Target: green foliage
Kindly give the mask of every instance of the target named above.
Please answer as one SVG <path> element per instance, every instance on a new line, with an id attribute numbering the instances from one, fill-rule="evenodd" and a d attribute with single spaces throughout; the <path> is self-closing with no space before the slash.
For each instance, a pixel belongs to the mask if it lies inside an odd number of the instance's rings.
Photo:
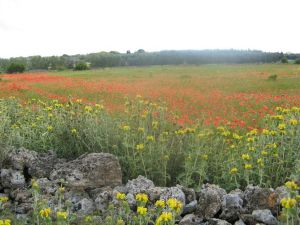
<path id="1" fill-rule="evenodd" d="M 33 150 L 44 151 L 55 149 L 60 156 L 72 158 L 88 152 L 108 152 L 117 156 L 121 164 L 125 181 L 140 175 L 145 175 L 159 185 L 171 185 L 179 182 L 187 186 L 198 187 L 205 182 L 218 184 L 227 189 L 242 188 L 251 183 L 267 187 L 281 185 L 295 170 L 295 160 L 299 158 L 300 154 L 297 150 L 300 143 L 300 128 L 298 124 L 300 120 L 300 109 L 295 107 L 291 109 L 277 108 L 278 115 L 266 117 L 263 125 L 265 129 L 261 132 L 254 130 L 247 133 L 226 127 L 210 128 L 203 129 L 200 123 L 192 126 L 183 128 L 169 120 L 172 113 L 167 110 L 163 103 L 153 103 L 139 97 L 131 101 L 126 101 L 125 113 L 113 116 L 104 109 L 102 105 L 83 104 L 80 100 L 67 102 L 63 104 L 55 100 L 48 102 L 33 99 L 22 106 L 15 98 L 0 100 L 0 118 L 2 122 L 0 126 L 0 141 L 8 146 L 25 147 Z"/>
<path id="2" fill-rule="evenodd" d="M 88 70 L 89 69 L 87 63 L 83 62 L 79 62 L 75 65 L 74 70 L 80 71 L 83 70 Z"/>
<path id="3" fill-rule="evenodd" d="M 25 65 L 20 63 L 11 63 L 6 70 L 6 72 L 10 74 L 15 73 L 23 73 L 25 70 Z"/>
<path id="4" fill-rule="evenodd" d="M 298 58 L 295 60 L 295 64 L 300 64 L 300 58 Z"/>
<path id="5" fill-rule="evenodd" d="M 268 78 L 268 80 L 272 81 L 276 81 L 278 76 L 276 75 L 278 74 L 272 74 L 274 75 L 270 75 Z"/>
<path id="6" fill-rule="evenodd" d="M 281 63 L 286 64 L 288 63 L 288 59 L 285 57 L 281 59 Z"/>

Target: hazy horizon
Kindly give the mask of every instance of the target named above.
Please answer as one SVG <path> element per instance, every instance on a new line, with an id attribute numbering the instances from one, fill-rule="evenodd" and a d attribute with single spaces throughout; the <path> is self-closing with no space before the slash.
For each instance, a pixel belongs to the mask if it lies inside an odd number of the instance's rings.
<path id="1" fill-rule="evenodd" d="M 53 56 L 83 54 L 105 51 L 117 51 L 123 53 L 129 50 L 133 52 L 140 49 L 151 52 L 165 50 L 196 50 L 213 49 L 260 50 L 266 52 L 300 53 L 300 32 L 298 28 L 298 10 L 300 6 L 300 1 L 294 0 L 278 0 L 270 1 L 248 0 L 230 0 L 226 1 L 218 0 L 191 0 L 187 1 L 173 0 L 158 1 L 132 0 L 125 1 L 117 0 L 72 0 L 42 0 L 0 0 L 0 58 L 41 55 L 42 56 Z"/>

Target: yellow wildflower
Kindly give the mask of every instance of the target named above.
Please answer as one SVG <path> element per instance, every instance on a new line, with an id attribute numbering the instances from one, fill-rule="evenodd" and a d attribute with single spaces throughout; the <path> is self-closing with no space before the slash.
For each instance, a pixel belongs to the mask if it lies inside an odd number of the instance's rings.
<path id="1" fill-rule="evenodd" d="M 250 160 L 251 158 L 249 154 L 242 154 L 242 159 L 245 160 Z"/>
<path id="2" fill-rule="evenodd" d="M 284 124 L 279 124 L 278 127 L 279 130 L 284 130 L 286 127 L 286 125 Z"/>
<path id="3" fill-rule="evenodd" d="M 283 198 L 280 202 L 283 207 L 287 209 L 292 208 L 297 204 L 297 203 L 296 199 L 290 198 Z"/>
<path id="4" fill-rule="evenodd" d="M 147 213 L 147 208 L 139 206 L 138 208 L 137 206 L 137 213 L 142 216 L 145 216 Z"/>
<path id="5" fill-rule="evenodd" d="M 165 201 L 163 200 L 158 200 L 155 202 L 155 206 L 159 208 L 164 208 L 165 206 Z"/>
<path id="6" fill-rule="evenodd" d="M 142 144 L 137 144 L 136 146 L 136 150 L 140 151 L 144 149 L 144 144 L 140 143 Z"/>
<path id="7" fill-rule="evenodd" d="M 174 198 L 170 198 L 167 200 L 167 204 L 170 208 L 178 213 L 179 213 L 183 206 L 181 202 Z"/>
<path id="8" fill-rule="evenodd" d="M 62 219 L 66 220 L 68 216 L 68 213 L 63 211 L 57 211 L 57 217 L 58 219 Z"/>
<path id="9" fill-rule="evenodd" d="M 149 202 L 148 201 L 148 195 L 143 193 L 138 193 L 140 194 L 137 194 L 135 198 L 137 199 L 135 200 L 145 203 Z"/>
<path id="10" fill-rule="evenodd" d="M 126 198 L 126 194 L 125 193 L 121 193 L 119 191 L 116 195 L 116 198 L 119 200 L 124 200 Z"/>
<path id="11" fill-rule="evenodd" d="M 236 174 L 238 171 L 239 170 L 235 167 L 230 170 L 230 174 Z"/>
<path id="12" fill-rule="evenodd" d="M 47 127 L 48 132 L 49 131 L 52 131 L 54 129 L 53 126 L 52 127 L 51 125 Z"/>
<path id="13" fill-rule="evenodd" d="M 298 190 L 299 188 L 299 186 L 293 181 L 287 181 L 285 184 L 286 187 L 291 189 L 294 190 Z"/>
<path id="14" fill-rule="evenodd" d="M 244 167 L 246 169 L 252 169 L 252 167 L 253 169 L 252 164 L 245 164 Z"/>
<path id="15" fill-rule="evenodd" d="M 143 127 L 139 127 L 138 130 L 138 132 L 144 133 L 144 128 Z"/>
<path id="16" fill-rule="evenodd" d="M 118 219 L 117 221 L 117 225 L 124 225 L 125 223 L 123 219 Z"/>
<path id="17" fill-rule="evenodd" d="M 289 121 L 291 125 L 297 125 L 298 123 L 299 122 L 295 119 L 292 119 Z"/>
<path id="18" fill-rule="evenodd" d="M 131 130 L 130 129 L 130 126 L 126 125 L 125 124 L 122 128 L 122 130 L 127 131 Z"/>
<path id="19" fill-rule="evenodd" d="M 147 139 L 146 137 L 147 141 L 154 141 L 154 136 L 150 135 L 151 136 L 147 136 Z"/>
<path id="20" fill-rule="evenodd" d="M 8 197 L 4 196 L 2 197 L 0 197 L 0 202 L 3 203 L 7 202 L 9 199 Z"/>
<path id="21" fill-rule="evenodd" d="M 171 212 L 163 212 L 157 219 L 155 223 L 155 225 L 158 225 L 165 224 L 165 222 L 168 222 L 173 220 L 173 216 Z"/>
<path id="22" fill-rule="evenodd" d="M 74 128 L 72 129 L 71 130 L 71 134 L 75 134 L 73 135 L 77 134 L 77 130 Z"/>
<path id="23" fill-rule="evenodd" d="M 44 218 L 48 218 L 49 217 L 51 213 L 51 209 L 50 208 L 46 208 L 41 210 L 40 211 L 40 216 Z"/>

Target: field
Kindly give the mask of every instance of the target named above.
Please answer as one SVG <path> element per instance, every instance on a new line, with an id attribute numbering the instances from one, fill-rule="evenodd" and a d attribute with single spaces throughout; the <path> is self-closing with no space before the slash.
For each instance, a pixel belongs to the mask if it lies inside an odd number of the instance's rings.
<path id="1" fill-rule="evenodd" d="M 267 64 L 259 64 L 255 65 L 214 65 L 192 66 L 166 66 L 110 68 L 80 72 L 67 71 L 46 73 L 47 72 L 39 72 L 16 75 L 2 75 L 0 85 L 0 96 L 15 96 L 24 99 L 37 98 L 67 100 L 70 96 L 75 99 L 81 99 L 85 102 L 101 102 L 111 111 L 123 111 L 124 96 L 131 98 L 137 95 L 156 101 L 165 101 L 170 110 L 176 113 L 177 117 L 176 122 L 180 124 L 192 124 L 195 120 L 199 120 L 207 125 L 212 124 L 218 125 L 230 122 L 232 126 L 250 127 L 259 127 L 262 117 L 273 110 L 274 106 L 285 105 L 299 105 L 300 89 L 300 66 L 295 65 Z M 279 76 L 277 81 L 269 81 L 268 77 L 275 74 Z"/>
<path id="2" fill-rule="evenodd" d="M 264 187 L 277 187 L 286 183 L 288 194 L 280 202 L 283 209 L 281 216 L 289 225 L 299 220 L 299 187 L 297 183 L 300 179 L 300 125 L 300 66 L 294 65 L 267 64 L 249 65 L 164 66 L 111 68 L 78 72 L 71 71 L 51 72 L 34 72 L 22 74 L 0 75 L 0 163 L 4 162 L 12 147 L 23 147 L 39 152 L 54 150 L 59 156 L 71 159 L 88 152 L 106 152 L 114 154 L 120 161 L 124 183 L 141 174 L 152 180 L 156 185 L 169 186 L 179 184 L 199 190 L 203 183 L 217 184 L 229 191 L 238 188 L 244 189 L 247 185 L 252 184 Z M 124 193 L 117 193 L 116 197 L 121 205 L 117 215 L 104 224 L 124 224 L 123 218 L 130 221 L 129 215 L 130 209 L 126 202 Z M 175 217 L 183 205 L 175 199 L 168 199 L 168 217 L 156 216 L 156 224 L 175 224 Z M 137 201 L 143 204 L 137 208 L 139 223 L 132 224 L 148 224 L 149 217 L 145 207 L 149 196 L 140 193 L 136 195 Z M 50 207 L 46 204 L 41 206 L 35 205 L 32 220 L 40 220 L 51 225 Z M 69 224 L 71 216 L 66 211 L 56 216 L 60 224 Z M 32 186 L 34 196 L 38 196 L 39 185 L 33 179 Z M 64 187 L 58 188 L 58 196 L 63 196 Z M 1 197 L 0 204 L 5 203 L 9 199 Z M 162 208 L 166 206 L 164 202 L 158 201 Z M 14 216 L 8 216 L 15 220 Z"/>
<path id="3" fill-rule="evenodd" d="M 222 184 L 225 188 L 242 187 L 252 182 L 267 186 L 278 185 L 284 182 L 294 171 L 298 154 L 299 141 L 297 137 L 299 131 L 298 126 L 300 98 L 300 67 L 296 65 L 266 64 L 246 65 L 163 66 L 111 68 L 78 72 L 71 71 L 53 72 L 36 72 L 21 74 L 1 75 L 0 88 L 1 92 L 1 118 L 2 122 L 0 136 L 2 143 L 9 146 L 24 147 L 38 151 L 56 150 L 60 156 L 73 157 L 88 152 L 99 151 L 110 152 L 118 156 L 122 163 L 124 180 L 135 177 L 140 174 L 146 175 L 159 184 L 164 185 L 179 183 L 189 186 L 199 186 L 203 182 Z M 278 75 L 276 80 L 269 79 L 270 75 Z M 281 166 L 275 171 L 273 166 Z"/>

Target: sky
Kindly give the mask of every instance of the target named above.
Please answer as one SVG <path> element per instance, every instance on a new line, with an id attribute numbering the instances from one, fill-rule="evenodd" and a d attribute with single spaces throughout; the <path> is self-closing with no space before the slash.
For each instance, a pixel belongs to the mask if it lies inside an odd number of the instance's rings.
<path id="1" fill-rule="evenodd" d="M 300 0 L 0 0 L 0 58 L 39 55 L 46 56 L 68 54 L 81 54 L 104 51 L 134 52 L 139 49 L 143 49 L 147 51 L 200 49 L 252 49 L 273 52 L 289 52 L 300 53 L 300 39 L 299 18 Z"/>

